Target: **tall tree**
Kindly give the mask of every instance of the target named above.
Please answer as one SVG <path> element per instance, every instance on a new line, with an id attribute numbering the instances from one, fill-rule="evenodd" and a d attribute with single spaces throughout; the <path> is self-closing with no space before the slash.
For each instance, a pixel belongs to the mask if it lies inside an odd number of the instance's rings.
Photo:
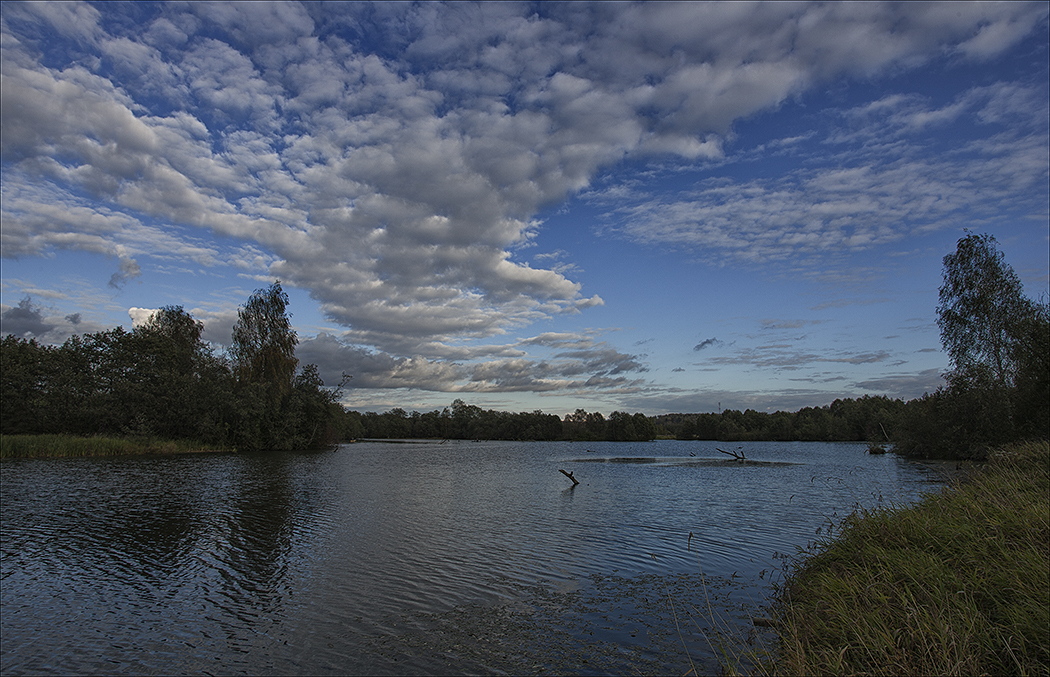
<path id="1" fill-rule="evenodd" d="M 291 439 L 297 426 L 294 415 L 289 406 L 298 362 L 294 352 L 298 340 L 287 313 L 289 300 L 278 280 L 267 288 L 256 290 L 238 313 L 238 320 L 234 327 L 229 351 L 238 388 L 237 399 L 238 414 L 233 434 L 238 447 L 244 449 L 280 449 L 295 446 Z"/>
<path id="2" fill-rule="evenodd" d="M 990 235 L 969 233 L 958 241 L 956 251 L 944 257 L 943 283 L 939 291 L 938 322 L 944 348 L 957 375 L 986 371 L 1000 387 L 1010 387 L 1013 383 L 1017 367 L 1015 346 L 1023 321 L 1033 313 L 1033 304 L 1024 295 L 1020 280 L 996 246 L 996 239 Z"/>
<path id="3" fill-rule="evenodd" d="M 291 389 L 298 360 L 295 356 L 295 347 L 298 342 L 296 332 L 292 329 L 287 310 L 289 299 L 278 280 L 267 288 L 256 290 L 238 313 L 238 320 L 233 330 L 230 352 L 235 374 L 239 381 L 247 383 L 263 383 L 284 395 Z"/>

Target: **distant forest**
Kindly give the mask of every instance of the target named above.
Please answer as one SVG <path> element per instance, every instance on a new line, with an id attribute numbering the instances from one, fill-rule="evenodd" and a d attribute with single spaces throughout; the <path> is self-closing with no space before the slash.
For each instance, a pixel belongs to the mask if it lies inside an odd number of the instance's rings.
<path id="1" fill-rule="evenodd" d="M 423 413 L 396 408 L 382 414 L 346 411 L 338 422 L 341 439 L 378 438 L 610 441 L 642 441 L 661 438 L 737 441 L 750 440 L 807 441 L 888 441 L 886 437 L 907 405 L 902 401 L 880 396 L 865 396 L 858 399 L 840 399 L 825 407 L 806 408 L 794 413 L 727 410 L 720 413 L 666 414 L 653 417 L 616 411 L 607 418 L 600 413 L 579 409 L 563 418 L 540 411 L 515 413 L 481 409 L 457 399 L 449 408 Z"/>
<path id="2" fill-rule="evenodd" d="M 579 410 L 563 419 L 557 415 L 539 411 L 516 413 L 480 409 L 457 398 L 450 407 L 425 413 L 415 412 L 409 414 L 398 407 L 382 414 L 346 411 L 340 419 L 342 439 L 347 440 L 367 438 L 526 440 L 548 441 L 569 440 L 647 441 L 656 437 L 656 429 L 651 419 L 639 413 L 633 414 L 617 411 L 606 418 L 601 413 L 589 413 Z"/>

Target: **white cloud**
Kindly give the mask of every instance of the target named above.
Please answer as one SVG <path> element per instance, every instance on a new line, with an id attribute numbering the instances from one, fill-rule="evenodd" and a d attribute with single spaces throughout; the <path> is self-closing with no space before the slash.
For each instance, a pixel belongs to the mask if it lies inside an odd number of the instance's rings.
<path id="1" fill-rule="evenodd" d="M 917 95 L 891 95 L 844 113 L 847 129 L 833 130 L 824 144 L 817 138 L 795 152 L 825 161 L 813 169 L 797 169 L 775 178 L 736 181 L 719 177 L 699 182 L 695 189 L 664 196 L 635 190 L 633 198 L 625 196 L 607 214 L 611 230 L 636 241 L 652 245 L 692 247 L 709 262 L 730 257 L 751 262 L 792 261 L 800 263 L 813 254 L 827 255 L 863 250 L 900 241 L 909 236 L 955 224 L 962 215 L 994 217 L 1023 211 L 1038 218 L 1046 216 L 1045 186 L 1048 174 L 1050 143 L 1046 120 L 1046 104 L 1037 87 L 1003 83 L 971 90 L 939 109 Z M 982 134 L 967 133 L 947 150 L 936 147 L 940 137 L 930 138 L 923 132 L 931 125 L 946 124 L 965 116 Z M 601 192 L 589 198 L 603 205 Z M 820 258 L 818 265 L 827 268 L 827 258 Z"/>
<path id="2" fill-rule="evenodd" d="M 128 308 L 128 314 L 132 321 L 132 326 L 137 327 L 144 325 L 159 309 L 153 309 L 134 307 Z"/>
<path id="3" fill-rule="evenodd" d="M 628 158 L 670 153 L 697 163 L 722 158 L 734 124 L 834 77 L 905 68 L 951 50 L 977 58 L 990 58 L 1026 35 L 1047 14 L 1043 4 L 959 5 L 957 10 L 909 4 L 666 3 L 522 6 L 500 3 L 468 5 L 237 3 L 146 6 L 140 26 L 104 21 L 117 6 L 35 3 L 5 13 L 3 51 L 4 255 L 41 255 L 59 247 L 95 251 L 118 259 L 117 282 L 138 273 L 148 256 L 269 274 L 308 291 L 328 316 L 349 330 L 348 340 L 377 347 L 377 353 L 347 353 L 373 372 L 376 387 L 523 387 L 521 357 L 505 355 L 483 367 L 438 362 L 456 340 L 491 338 L 545 317 L 602 304 L 601 298 L 570 278 L 572 264 L 519 259 L 520 249 L 535 239 L 535 212 L 589 186 L 599 170 Z M 702 185 L 693 195 L 639 201 L 618 214 L 620 233 L 641 242 L 681 244 L 750 259 L 789 257 L 796 253 L 861 249 L 900 238 L 903 231 L 938 224 L 958 210 L 1015 194 L 1045 178 L 1045 142 L 1010 136 L 970 147 L 981 161 L 847 163 L 844 170 L 800 170 L 783 179 Z M 533 380 L 531 387 L 570 386 L 575 368 L 608 387 L 630 388 L 615 375 L 641 366 L 625 354 L 576 352 Z M 945 124 L 974 109 L 967 101 L 933 110 L 909 99 L 912 110 L 886 103 L 901 130 Z M 983 99 L 983 120 L 1000 120 L 1033 99 L 1004 89 Z M 229 247 L 204 244 L 193 229 L 235 239 Z M 45 39 L 50 29 L 77 39 L 58 48 Z"/>

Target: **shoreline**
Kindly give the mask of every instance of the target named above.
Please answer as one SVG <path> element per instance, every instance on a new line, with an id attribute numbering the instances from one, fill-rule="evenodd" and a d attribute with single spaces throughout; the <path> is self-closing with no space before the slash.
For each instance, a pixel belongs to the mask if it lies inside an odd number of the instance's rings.
<path id="1" fill-rule="evenodd" d="M 1050 665 L 1050 523 L 1050 443 L 1043 441 L 1010 445 L 995 452 L 984 466 L 962 481 L 909 506 L 856 512 L 845 520 L 836 536 L 820 543 L 793 566 L 779 590 L 774 608 L 778 642 L 766 669 L 773 674 L 870 674 L 874 675 L 1013 674 L 1048 674 Z"/>
<path id="2" fill-rule="evenodd" d="M 213 447 L 190 441 L 146 438 L 94 437 L 81 437 L 63 434 L 42 434 L 38 435 L 0 435 L 0 459 L 57 458 L 73 458 L 119 456 L 150 456 L 191 454 L 232 453 L 234 449 Z"/>

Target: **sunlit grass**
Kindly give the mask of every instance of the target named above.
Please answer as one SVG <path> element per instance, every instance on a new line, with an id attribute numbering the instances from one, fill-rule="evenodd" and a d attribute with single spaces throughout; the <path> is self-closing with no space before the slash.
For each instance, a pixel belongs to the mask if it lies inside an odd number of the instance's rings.
<path id="1" fill-rule="evenodd" d="M 1050 444 L 1043 442 L 1012 446 L 993 455 L 986 467 L 963 483 L 926 498 L 912 507 L 860 511 L 847 519 L 838 538 L 820 545 L 816 554 L 796 566 L 781 591 L 778 660 L 767 668 L 779 674 L 909 675 L 970 675 L 993 674 L 1044 675 L 1050 671 Z"/>
<path id="2" fill-rule="evenodd" d="M 40 435 L 0 435 L 0 458 L 88 457 L 93 456 L 150 454 L 168 454 L 221 451 L 212 447 L 205 447 L 192 441 L 184 440 L 166 440 L 151 438 L 85 437 L 52 434 Z"/>

